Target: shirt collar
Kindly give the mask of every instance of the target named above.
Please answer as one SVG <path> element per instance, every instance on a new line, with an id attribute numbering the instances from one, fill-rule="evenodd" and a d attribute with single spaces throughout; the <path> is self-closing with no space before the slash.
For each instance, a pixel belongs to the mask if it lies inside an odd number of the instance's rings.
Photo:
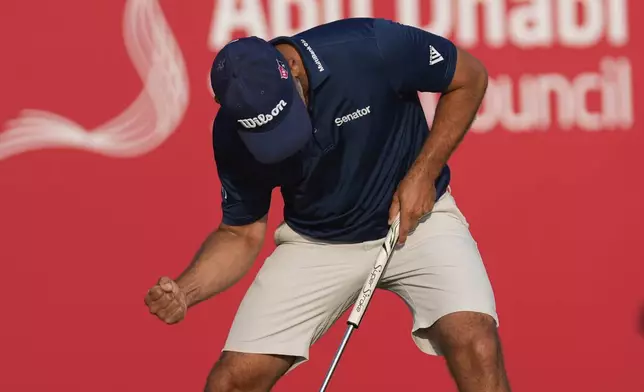
<path id="1" fill-rule="evenodd" d="M 271 40 L 270 43 L 274 45 L 286 43 L 290 44 L 296 48 L 302 59 L 308 76 L 311 89 L 314 90 L 322 84 L 330 75 L 330 71 L 328 67 L 313 47 L 304 39 L 297 36 L 292 37 L 280 36 Z"/>

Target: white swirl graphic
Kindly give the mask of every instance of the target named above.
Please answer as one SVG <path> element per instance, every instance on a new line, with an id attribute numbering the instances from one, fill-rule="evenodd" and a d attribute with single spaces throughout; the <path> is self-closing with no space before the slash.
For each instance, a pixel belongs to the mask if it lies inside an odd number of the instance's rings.
<path id="1" fill-rule="evenodd" d="M 122 158 L 139 156 L 153 150 L 165 141 L 177 128 L 186 112 L 189 100 L 189 84 L 183 56 L 157 0 L 128 0 L 125 7 L 123 26 L 125 45 L 133 64 L 143 83 L 143 90 L 132 104 L 121 114 L 97 128 L 89 130 L 71 120 L 50 112 L 28 109 L 21 111 L 20 116 L 8 122 L 6 130 L 0 134 L 0 160 L 29 151 L 48 148 L 72 148 L 90 151 L 112 157 Z"/>

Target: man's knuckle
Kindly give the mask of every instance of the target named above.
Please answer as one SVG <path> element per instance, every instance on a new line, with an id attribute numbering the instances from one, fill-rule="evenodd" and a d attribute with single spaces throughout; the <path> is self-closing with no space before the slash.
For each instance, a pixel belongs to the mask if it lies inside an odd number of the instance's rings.
<path id="1" fill-rule="evenodd" d="M 183 319 L 183 312 L 179 311 L 176 311 L 169 319 L 169 323 L 173 324 L 177 323 Z"/>

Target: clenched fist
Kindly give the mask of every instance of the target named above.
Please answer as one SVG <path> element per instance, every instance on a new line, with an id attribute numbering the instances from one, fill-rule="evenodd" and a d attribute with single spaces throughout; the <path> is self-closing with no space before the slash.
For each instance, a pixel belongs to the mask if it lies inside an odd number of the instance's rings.
<path id="1" fill-rule="evenodd" d="M 175 281 L 167 277 L 162 277 L 155 286 L 149 290 L 145 298 L 145 304 L 148 306 L 150 313 L 154 314 L 163 321 L 168 324 L 173 324 L 179 322 L 185 317 L 187 310 L 187 302 L 185 293 L 183 293 Z"/>

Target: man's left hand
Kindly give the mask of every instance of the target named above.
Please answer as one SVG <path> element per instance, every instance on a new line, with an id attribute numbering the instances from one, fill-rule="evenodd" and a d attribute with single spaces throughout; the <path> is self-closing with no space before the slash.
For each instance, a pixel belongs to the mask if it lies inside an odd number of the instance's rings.
<path id="1" fill-rule="evenodd" d="M 424 170 L 418 166 L 412 168 L 400 183 L 397 190 L 394 195 L 389 213 L 389 223 L 391 224 L 400 211 L 400 228 L 398 244 L 404 244 L 410 232 L 414 230 L 418 224 L 421 217 L 430 212 L 435 204 L 436 192 L 434 181 L 432 177 Z"/>

